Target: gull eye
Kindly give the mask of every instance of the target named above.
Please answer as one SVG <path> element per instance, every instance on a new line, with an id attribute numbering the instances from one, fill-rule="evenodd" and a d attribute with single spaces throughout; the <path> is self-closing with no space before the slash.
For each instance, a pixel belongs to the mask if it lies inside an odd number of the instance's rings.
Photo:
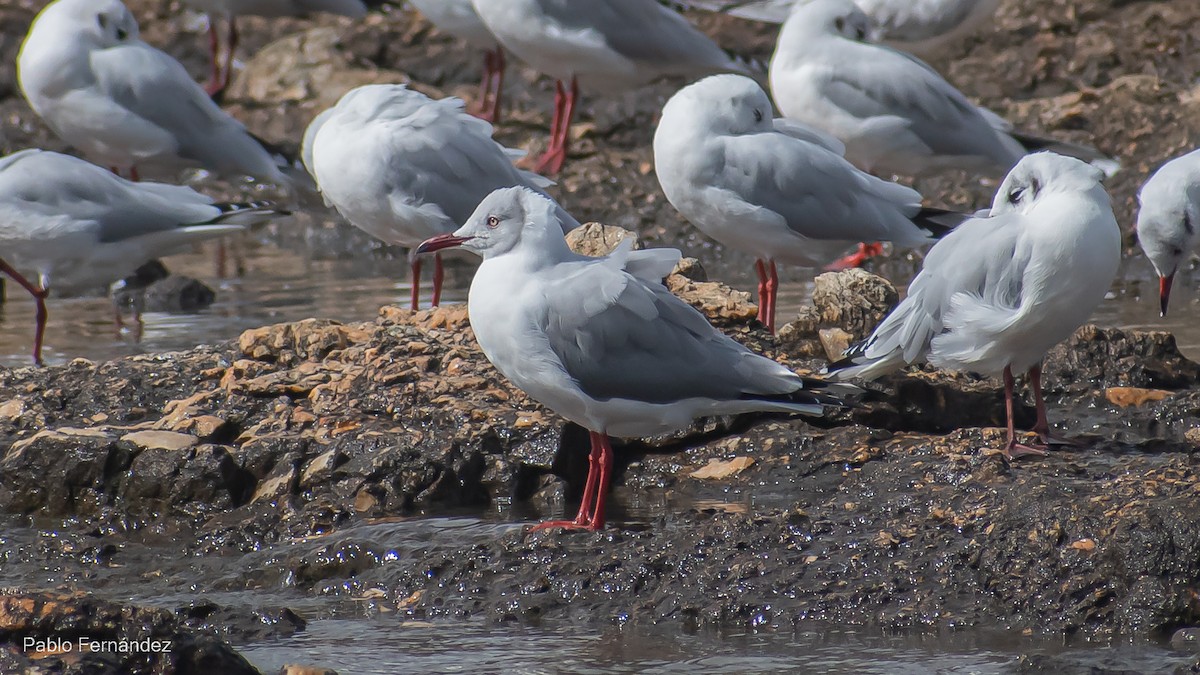
<path id="1" fill-rule="evenodd" d="M 116 31 L 116 36 L 119 41 L 124 41 L 127 37 L 127 32 L 122 28 L 118 28 Z"/>
<path id="2" fill-rule="evenodd" d="M 494 229 L 500 224 L 500 219 L 496 216 L 492 215 L 487 217 L 486 223 L 489 228 Z"/>
<path id="3" fill-rule="evenodd" d="M 844 32 L 845 24 L 845 20 L 841 17 L 837 17 L 834 23 L 836 30 L 840 33 Z"/>
<path id="4" fill-rule="evenodd" d="M 1015 187 L 1009 192 L 1008 196 L 1008 200 L 1013 204 L 1017 204 L 1020 200 L 1024 193 L 1025 189 L 1024 187 Z"/>
<path id="5" fill-rule="evenodd" d="M 761 122 L 763 119 L 763 114 L 761 110 L 755 108 L 754 112 L 754 117 L 756 122 Z"/>
<path id="6" fill-rule="evenodd" d="M 99 26 L 102 30 L 107 30 L 108 24 L 108 20 L 106 16 L 100 13 L 97 17 L 97 22 Z"/>

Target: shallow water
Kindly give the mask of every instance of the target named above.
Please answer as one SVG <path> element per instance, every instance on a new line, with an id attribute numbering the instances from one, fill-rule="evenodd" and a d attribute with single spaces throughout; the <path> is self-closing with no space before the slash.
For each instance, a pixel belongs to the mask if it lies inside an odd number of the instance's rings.
<path id="1" fill-rule="evenodd" d="M 214 305 L 198 313 L 147 312 L 143 337 L 137 342 L 130 331 L 116 331 L 112 307 L 105 297 L 50 299 L 45 355 L 48 364 L 61 364 L 80 357 L 97 361 L 136 354 L 180 350 L 234 338 L 247 328 L 314 317 L 347 321 L 371 320 L 385 303 L 408 304 L 408 262 L 400 252 L 381 250 L 350 227 L 305 219 L 269 236 L 248 237 L 235 244 L 244 256 L 244 275 L 221 279 L 215 275 L 214 244 L 165 260 L 172 272 L 196 277 L 213 287 L 218 296 Z M 1158 318 L 1157 285 L 1146 260 L 1139 256 L 1124 263 L 1120 281 L 1092 319 L 1100 325 L 1172 331 L 1185 355 L 1200 360 L 1200 292 L 1200 274 L 1193 272 L 1176 280 L 1170 316 Z M 6 286 L 7 301 L 0 310 L 0 365 L 15 367 L 31 364 L 34 305 L 28 294 L 10 282 Z M 727 281 L 739 289 L 753 291 L 752 262 L 734 254 L 719 259 L 712 251 L 688 251 L 700 256 L 711 279 Z M 778 312 L 782 323 L 806 301 L 812 289 L 802 269 L 783 269 Z M 464 302 L 473 264 L 466 256 L 449 263 L 445 302 Z M 916 270 L 916 264 L 898 260 L 876 270 L 903 284 Z M 423 302 L 429 302 L 429 270 L 425 270 Z"/>

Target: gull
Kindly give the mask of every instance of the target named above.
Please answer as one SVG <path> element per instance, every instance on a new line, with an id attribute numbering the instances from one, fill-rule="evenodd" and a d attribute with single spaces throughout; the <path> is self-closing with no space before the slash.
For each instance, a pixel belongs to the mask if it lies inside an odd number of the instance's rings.
<path id="1" fill-rule="evenodd" d="M 1051 434 L 1041 387 L 1041 362 L 1048 350 L 1085 322 L 1103 299 L 1116 275 L 1121 253 L 1121 236 L 1099 170 L 1075 159 L 1044 151 L 1022 158 L 1000 186 L 989 214 L 964 223 L 932 247 L 905 298 L 866 339 L 848 350 L 846 358 L 830 366 L 830 375 L 839 380 L 851 377 L 874 379 L 910 364 L 926 361 L 938 368 L 1004 376 L 1008 441 L 1003 453 L 1010 458 L 1021 454 L 1040 453 L 1046 447 L 1018 444 L 1013 421 L 1013 373 L 1028 370 L 1037 406 L 1036 432 L 1042 444 L 1062 440 Z"/>
<path id="2" fill-rule="evenodd" d="M 1174 276 L 1192 252 L 1200 248 L 1200 239 L 1197 235 L 1197 229 L 1200 225 L 1200 149 L 1168 161 L 1149 178 L 1138 193 L 1139 209 L 1136 224 L 1136 232 L 1140 246 L 1153 265 L 1159 277 L 1161 317 L 1166 315 Z"/>
<path id="3" fill-rule="evenodd" d="M 919 175 L 948 168 L 1004 175 L 1029 151 L 1050 150 L 1092 162 L 1111 176 L 1120 164 L 1089 147 L 1014 133 L 1011 125 L 993 112 L 975 105 L 921 60 L 888 47 L 864 42 L 870 21 L 850 0 L 816 0 L 796 7 L 782 27 L 769 69 L 770 88 L 783 116 L 812 125 L 840 139 L 846 146 L 846 158 L 862 169 L 877 174 Z"/>
<path id="4" fill-rule="evenodd" d="M 788 120 L 773 119 L 770 98 L 754 80 L 740 75 L 712 75 L 680 90 L 665 104 L 653 141 L 655 172 L 670 203 L 702 232 L 726 246 L 755 255 L 758 277 L 759 319 L 774 334 L 777 281 L 776 261 L 805 266 L 824 262 L 854 242 L 884 240 L 915 248 L 932 242 L 966 217 L 940 210 L 922 208 L 922 196 L 913 189 L 872 176 L 854 167 L 840 155 L 841 144 L 823 133 Z"/>
<path id="5" fill-rule="evenodd" d="M 931 58 L 944 54 L 949 46 L 960 43 L 967 37 L 976 33 L 994 15 L 1000 4 L 1000 0 L 854 0 L 871 21 L 870 39 L 925 58 Z M 774 23 L 783 23 L 794 7 L 810 0 L 683 0 L 685 5 L 729 14 L 753 20 Z"/>
<path id="6" fill-rule="evenodd" d="M 499 122 L 506 60 L 504 51 L 473 7 L 472 0 L 410 0 L 410 4 L 416 7 L 424 17 L 440 30 L 463 40 L 473 47 L 484 51 L 484 69 L 480 87 L 479 99 L 475 106 L 476 114 L 492 124 Z"/>
<path id="7" fill-rule="evenodd" d="M 313 122 L 319 126 L 312 139 L 312 166 L 321 193 L 347 221 L 387 243 L 413 248 L 427 238 L 459 228 L 483 198 L 497 188 L 514 186 L 545 187 L 552 183 L 543 177 L 517 169 L 511 162 L 525 153 L 503 147 L 491 138 L 491 125 L 464 112 L 463 101 L 453 98 L 434 100 L 403 85 L 366 85 L 347 92 L 328 115 L 319 116 Z M 412 255 L 411 305 L 418 307 L 421 260 Z M 432 305 L 439 305 L 443 276 L 441 256 L 435 256 Z M 579 224 L 563 211 L 559 218 L 567 230 Z"/>
<path id="8" fill-rule="evenodd" d="M 552 200 L 525 188 L 507 188 L 488 195 L 461 229 L 423 242 L 419 254 L 458 247 L 479 255 L 483 260 L 469 289 L 468 310 L 471 326 L 486 358 L 513 384 L 557 414 L 590 430 L 591 448 L 588 477 L 578 515 L 574 520 L 544 522 L 534 528 L 561 527 L 599 531 L 605 524 L 605 502 L 613 459 L 610 436 L 637 437 L 670 432 L 688 426 L 696 417 L 762 411 L 822 415 L 825 405 L 844 406 L 841 397 L 860 390 L 802 377 L 774 361 L 755 354 L 711 326 L 701 313 L 670 293 L 661 283 L 682 257 L 673 249 L 634 250 L 627 239 L 611 255 L 594 258 L 575 254 L 567 247 L 558 218 L 561 211 Z"/>
<path id="9" fill-rule="evenodd" d="M 211 62 L 210 80 L 205 89 L 208 94 L 216 95 L 228 87 L 234 66 L 235 53 L 239 42 L 236 20 L 238 16 L 285 17 L 299 17 L 314 13 L 329 13 L 358 19 L 366 15 L 368 7 L 362 0 L 183 0 L 184 4 L 208 15 Z M 216 17 L 224 18 L 228 26 L 225 59 L 222 65 Z"/>
<path id="10" fill-rule="evenodd" d="M 147 261 L 172 253 L 195 242 L 240 231 L 279 213 L 266 204 L 220 204 L 188 187 L 149 182 L 133 183 L 83 160 L 52 152 L 33 149 L 21 151 L 0 159 L 0 248 L 7 262 L 0 261 L 0 268 L 33 295 L 37 305 L 34 359 L 40 365 L 47 314 L 45 300 L 51 290 L 90 290 L 126 278 Z M 33 284 L 19 269 L 35 270 L 38 282 Z"/>
<path id="11" fill-rule="evenodd" d="M 226 175 L 250 176 L 289 188 L 293 187 L 270 152 L 236 120 L 221 110 L 190 77 L 179 61 L 139 40 L 139 26 L 121 0 L 55 0 L 40 11 L 21 46 L 17 67 L 20 88 L 33 110 L 63 139 L 95 161 L 136 178 L 138 167 L 151 166 L 166 170 L 200 168 Z"/>
<path id="12" fill-rule="evenodd" d="M 667 76 L 696 76 L 722 72 L 746 72 L 746 65 L 730 56 L 675 11 L 652 0 L 472 0 L 477 13 L 501 44 L 535 69 L 556 79 L 555 109 L 552 120 L 549 146 L 536 165 L 536 171 L 556 174 L 565 162 L 579 87 L 606 93 L 628 91 Z"/>

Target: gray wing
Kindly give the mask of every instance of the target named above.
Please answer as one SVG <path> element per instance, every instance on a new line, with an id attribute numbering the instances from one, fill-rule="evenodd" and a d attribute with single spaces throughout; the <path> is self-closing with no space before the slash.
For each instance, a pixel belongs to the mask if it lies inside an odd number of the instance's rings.
<path id="1" fill-rule="evenodd" d="M 210 199 L 186 187 L 152 183 L 133 183 L 120 179 L 104 169 L 77 158 L 47 151 L 28 151 L 8 158 L 8 162 L 0 167 L 0 199 L 18 205 L 20 210 L 53 218 L 65 218 L 86 228 L 93 228 L 100 242 L 118 241 L 172 229 L 185 225 L 206 223 L 220 215 L 221 211 Z"/>
<path id="2" fill-rule="evenodd" d="M 588 396 L 602 400 L 616 398 L 661 403 L 696 397 L 735 401 L 749 396 L 787 393 L 801 388 L 802 380 L 783 366 L 755 354 L 713 328 L 699 312 L 671 294 L 659 283 L 640 280 L 621 269 L 615 257 L 564 263 L 564 278 L 547 288 L 548 306 L 556 309 L 541 318 L 551 347 L 568 373 Z"/>
<path id="3" fill-rule="evenodd" d="M 257 140 L 237 121 L 221 110 L 190 77 L 182 66 L 168 55 L 142 43 L 134 43 L 117 48 L 93 51 L 91 57 L 98 88 L 118 105 L 170 134 L 176 142 L 178 155 L 211 170 L 227 174 L 247 175 L 282 183 L 283 179 L 273 159 Z"/>
<path id="4" fill-rule="evenodd" d="M 427 103 L 412 114 L 389 120 L 381 120 L 381 141 L 391 144 L 388 184 L 394 186 L 393 201 L 401 200 L 404 207 L 412 207 L 411 201 L 436 204 L 457 226 L 465 223 L 483 198 L 502 187 L 525 186 L 544 194 L 539 188 L 548 182 L 535 175 L 520 171 L 512 163 L 512 157 L 522 153 L 503 148 L 491 136 L 492 126 L 464 113 L 462 100 L 444 99 Z M 579 225 L 574 219 L 560 209 L 560 218 L 569 230 Z"/>
<path id="5" fill-rule="evenodd" d="M 793 231 L 808 238 L 827 240 L 885 240 L 912 247 L 929 242 L 929 234 L 908 220 L 921 208 L 921 196 L 915 190 L 877 178 L 857 169 L 841 156 L 823 147 L 781 133 L 766 133 L 725 137 L 723 145 L 726 156 L 716 184 L 739 195 L 750 204 L 768 209 L 782 216 Z"/>
<path id="6" fill-rule="evenodd" d="M 629 59 L 650 64 L 664 72 L 693 72 L 706 69 L 725 69 L 744 70 L 707 36 L 689 23 L 681 14 L 652 0 L 538 0 L 542 11 L 563 29 L 574 32 L 595 31 L 609 47 Z"/>
<path id="7" fill-rule="evenodd" d="M 824 94 L 837 106 L 859 118 L 898 118 L 936 154 L 997 156 L 1007 149 L 991 124 L 969 100 L 925 63 L 909 55 L 881 45 L 857 45 L 862 58 L 840 60 L 823 89 Z"/>
<path id="8" fill-rule="evenodd" d="M 937 243 L 930 251 L 920 272 L 910 285 L 907 297 L 876 329 L 869 338 L 852 350 L 851 356 L 862 355 L 869 359 L 882 359 L 894 354 L 901 356 L 906 364 L 923 360 L 933 338 L 943 330 L 943 319 L 955 295 L 962 293 L 978 296 L 997 306 L 1014 308 L 1019 307 L 1027 252 L 1018 252 L 1022 218 L 1017 212 L 993 217 L 973 219 L 962 224 Z"/>

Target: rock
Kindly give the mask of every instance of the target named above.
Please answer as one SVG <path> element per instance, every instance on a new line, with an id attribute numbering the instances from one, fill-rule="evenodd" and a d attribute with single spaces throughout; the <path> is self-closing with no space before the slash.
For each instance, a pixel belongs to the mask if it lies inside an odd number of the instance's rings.
<path id="1" fill-rule="evenodd" d="M 1106 399 L 1111 403 L 1120 407 L 1141 406 L 1149 402 L 1161 401 L 1171 396 L 1174 392 L 1163 390 L 1148 389 L 1135 387 L 1108 387 L 1104 392 Z"/>
<path id="2" fill-rule="evenodd" d="M 168 673 L 176 675 L 198 675 L 217 672 L 230 675 L 258 675 L 259 671 L 224 642 L 210 635 L 187 629 L 169 610 L 119 604 L 82 593 L 31 592 L 0 594 L 0 652 L 37 652 L 37 669 L 24 672 L 79 672 Z M 94 641 L 113 645 L 107 649 L 88 647 Z M 70 642 L 69 650 L 61 645 Z"/>
<path id="3" fill-rule="evenodd" d="M 850 333 L 840 328 L 835 327 L 833 328 L 823 328 L 818 331 L 819 338 L 826 357 L 829 361 L 833 362 L 841 359 L 846 351 L 852 343 L 854 338 Z"/>
<path id="4" fill-rule="evenodd" d="M 840 328 L 847 332 L 856 340 L 866 337 L 897 303 L 899 296 L 894 286 L 885 279 L 861 269 L 851 269 L 845 271 L 820 274 L 816 277 L 812 299 L 817 310 L 821 325 Z"/>
<path id="5" fill-rule="evenodd" d="M 149 286 L 145 291 L 145 311 L 177 313 L 182 312 L 195 312 L 211 306 L 216 298 L 216 292 L 206 284 L 194 278 L 180 275 L 172 275 Z"/>
<path id="6" fill-rule="evenodd" d="M 128 442 L 144 450 L 154 450 L 177 451 L 189 448 L 198 444 L 199 439 L 192 435 L 167 431 L 150 430 L 130 433 L 121 437 L 122 441 Z"/>
<path id="7" fill-rule="evenodd" d="M 1169 642 L 1172 648 L 1178 651 L 1195 652 L 1200 652 L 1200 628 L 1190 627 L 1177 629 L 1172 635 Z"/>
<path id="8" fill-rule="evenodd" d="M 626 239 L 633 239 L 635 249 L 641 249 L 642 245 L 636 233 L 623 228 L 594 222 L 589 222 L 567 233 L 566 238 L 569 247 L 577 254 L 595 257 L 605 256 L 612 252 L 618 244 Z"/>
<path id="9" fill-rule="evenodd" d="M 696 258 L 684 257 L 672 272 L 671 275 L 678 275 L 696 282 L 705 282 L 709 281 L 707 273 L 701 264 Z"/>
<path id="10" fill-rule="evenodd" d="M 325 667 L 293 664 L 286 664 L 280 670 L 278 675 L 338 675 L 337 671 Z"/>
<path id="11" fill-rule="evenodd" d="M 666 278 L 666 285 L 669 290 L 703 313 L 713 325 L 726 326 L 748 323 L 757 317 L 757 307 L 750 302 L 750 293 L 735 290 L 718 282 L 697 282 L 682 276 L 674 274 Z"/>
<path id="12" fill-rule="evenodd" d="M 296 103 L 301 102 L 313 104 L 313 109 L 318 111 L 332 106 L 348 91 L 361 85 L 377 83 L 405 83 L 410 79 L 402 73 L 352 64 L 341 48 L 342 31 L 331 27 L 317 27 L 304 32 L 284 37 L 261 49 L 247 61 L 244 68 L 231 85 L 227 95 L 234 100 L 247 99 L 260 104 Z"/>
<path id="13" fill-rule="evenodd" d="M 1200 447 L 1200 427 L 1194 427 L 1187 430 L 1184 435 L 1186 440 L 1195 446 Z"/>
<path id="14" fill-rule="evenodd" d="M 1144 332 L 1110 328 L 1101 328 L 1090 324 L 1081 327 L 1066 341 L 1052 349 L 1046 359 L 1045 373 L 1065 382 L 1089 382 L 1092 386 L 1149 388 L 1173 390 L 1190 387 L 1200 380 L 1200 365 L 1188 359 L 1179 352 L 1175 339 L 1170 333 L 1156 331 Z"/>

